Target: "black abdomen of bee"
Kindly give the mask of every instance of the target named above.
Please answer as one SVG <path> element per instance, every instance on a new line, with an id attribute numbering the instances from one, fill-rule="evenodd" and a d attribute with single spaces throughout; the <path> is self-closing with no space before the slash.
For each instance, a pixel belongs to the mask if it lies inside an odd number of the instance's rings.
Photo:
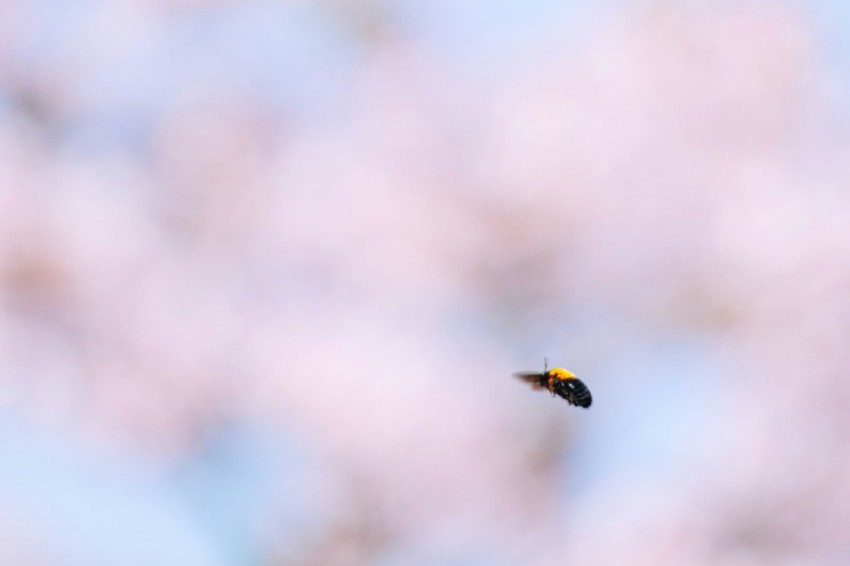
<path id="1" fill-rule="evenodd" d="M 585 408 L 589 408 L 592 403 L 592 396 L 587 386 L 580 380 L 575 378 L 556 381 L 554 387 L 555 393 L 566 400 L 571 404 Z"/>

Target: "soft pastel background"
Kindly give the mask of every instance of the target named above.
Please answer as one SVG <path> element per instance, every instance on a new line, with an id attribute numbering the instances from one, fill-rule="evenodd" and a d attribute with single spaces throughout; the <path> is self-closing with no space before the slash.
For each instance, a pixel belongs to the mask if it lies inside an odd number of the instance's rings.
<path id="1" fill-rule="evenodd" d="M 6 0 L 0 3 L 0 563 L 23 565 L 650 565 L 849 564 L 850 551 L 850 10 L 844 2 L 558 2 L 554 0 L 184 0 Z M 579 374 L 595 393 L 591 411 L 575 409 L 512 380 L 512 371 L 541 369 L 543 355 Z"/>

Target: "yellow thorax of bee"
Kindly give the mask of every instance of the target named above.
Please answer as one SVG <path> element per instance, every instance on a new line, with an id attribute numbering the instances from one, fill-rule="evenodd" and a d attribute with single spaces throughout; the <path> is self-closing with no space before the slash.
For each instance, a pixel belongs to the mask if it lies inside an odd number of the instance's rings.
<path id="1" fill-rule="evenodd" d="M 571 372 L 562 368 L 554 368 L 549 371 L 549 377 L 559 381 L 564 380 L 571 379 L 575 379 L 577 376 Z"/>

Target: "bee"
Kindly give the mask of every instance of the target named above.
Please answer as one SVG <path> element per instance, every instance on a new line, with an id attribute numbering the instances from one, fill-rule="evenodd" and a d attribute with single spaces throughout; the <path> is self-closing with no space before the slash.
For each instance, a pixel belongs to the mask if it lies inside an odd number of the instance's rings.
<path id="1" fill-rule="evenodd" d="M 557 394 L 572 405 L 588 408 L 592 405 L 592 397 L 588 387 L 571 372 L 562 368 L 548 369 L 548 359 L 544 358 L 544 372 L 540 373 L 528 372 L 521 372 L 512 374 L 516 377 L 531 385 L 533 389 L 548 389 L 553 396 Z"/>

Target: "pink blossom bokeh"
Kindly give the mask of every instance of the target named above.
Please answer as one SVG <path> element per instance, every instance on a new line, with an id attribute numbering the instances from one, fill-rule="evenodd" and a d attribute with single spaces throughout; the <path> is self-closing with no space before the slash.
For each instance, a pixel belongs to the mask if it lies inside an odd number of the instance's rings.
<path id="1" fill-rule="evenodd" d="M 850 122 L 847 31 L 833 3 L 587 3 L 381 0 L 48 2 L 16 0 L 0 5 L 0 562 L 12 564 L 531 564 L 843 564 L 850 559 L 850 362 Z M 513 371 L 541 369 L 543 356 L 577 373 L 595 393 L 591 410 L 579 410 L 510 379 Z"/>

